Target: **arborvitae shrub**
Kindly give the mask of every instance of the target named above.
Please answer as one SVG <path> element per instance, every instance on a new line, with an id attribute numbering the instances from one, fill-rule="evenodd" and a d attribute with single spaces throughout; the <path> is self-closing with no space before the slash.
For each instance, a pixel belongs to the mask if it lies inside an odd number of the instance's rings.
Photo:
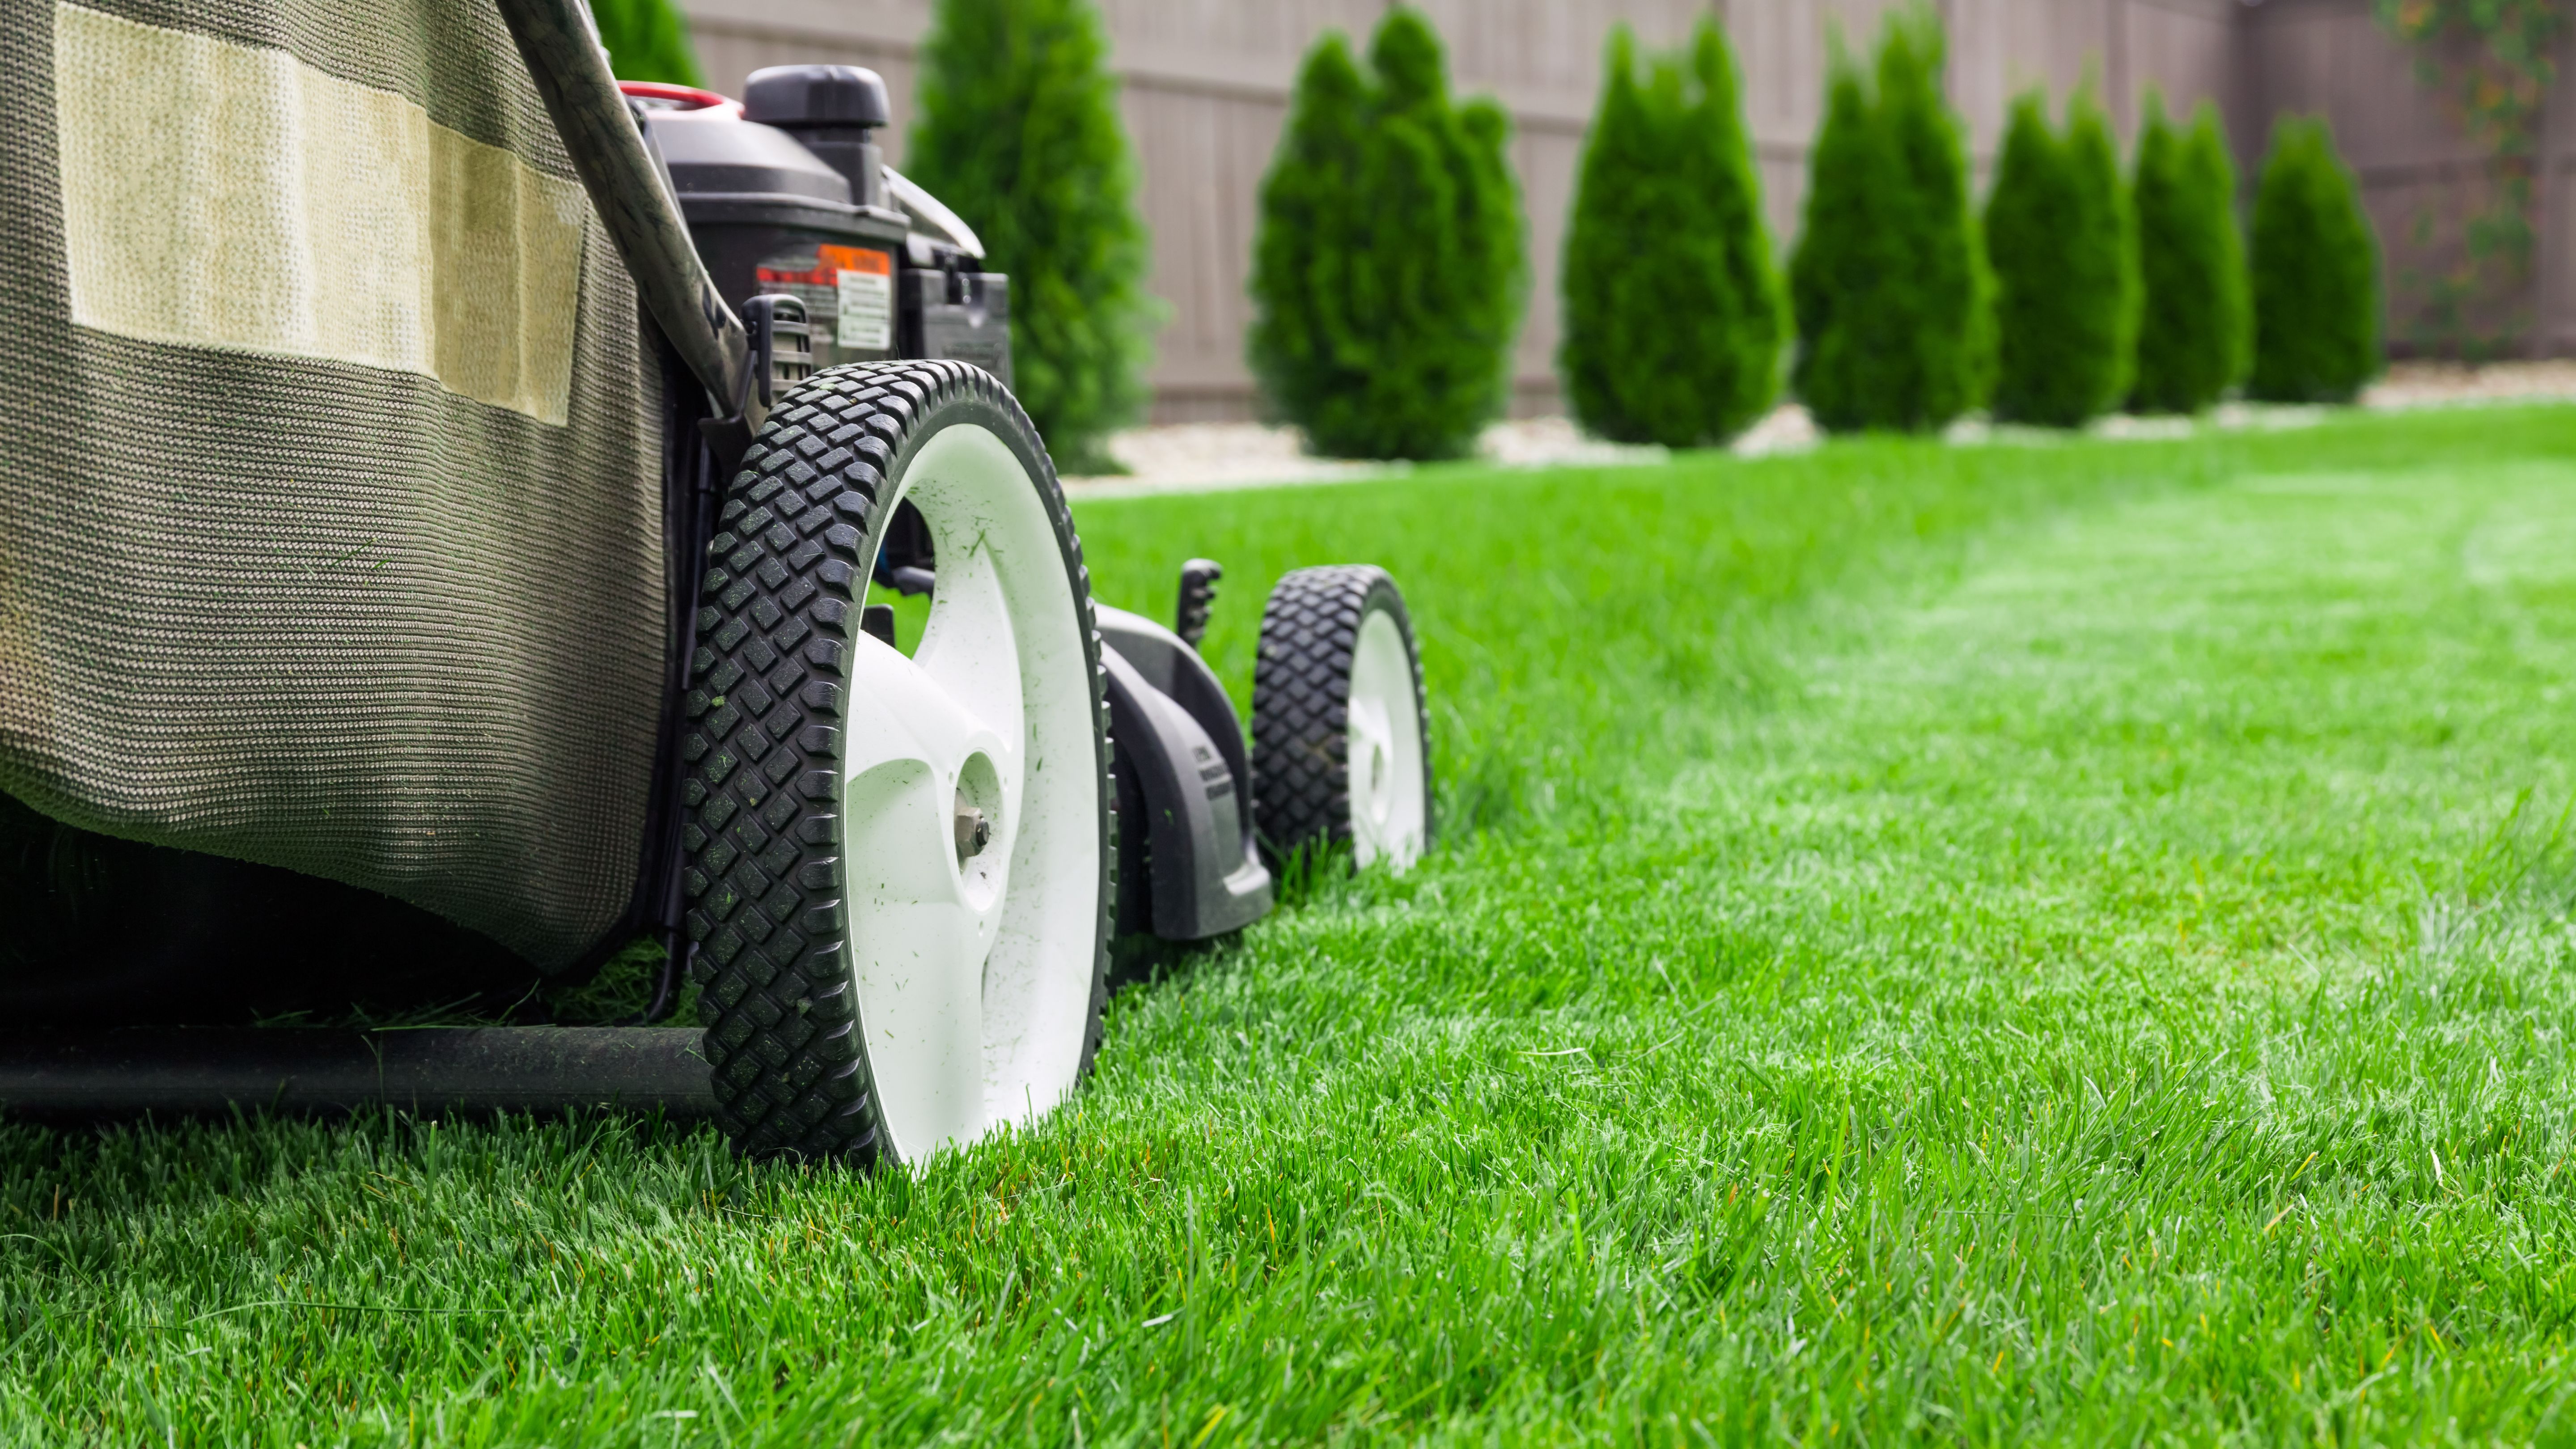
<path id="1" fill-rule="evenodd" d="M 1813 152 L 1804 226 L 1789 275 L 1799 341 L 1792 382 L 1819 424 L 1831 430 L 1939 428 L 1983 399 L 1994 345 L 1958 123 L 1941 96 L 1944 38 L 1936 15 L 1920 10 L 1890 16 L 1878 48 L 1875 95 L 1838 47 L 1830 76 L 1827 114 Z"/>
<path id="2" fill-rule="evenodd" d="M 1906 367 L 1895 353 L 1905 339 L 1898 317 L 1872 305 L 1872 295 L 1903 261 L 1887 228 L 1885 198 L 1899 185 L 1895 157 L 1874 120 L 1861 72 L 1838 52 L 1829 75 L 1825 114 L 1811 153 L 1811 172 L 1800 237 L 1790 261 L 1789 281 L 1797 338 L 1791 384 L 1820 425 L 1836 431 L 1869 425 L 1871 400 L 1892 396 Z"/>
<path id="3" fill-rule="evenodd" d="M 2096 325 L 2106 328 L 2111 377 L 2099 411 L 2118 407 L 2133 382 L 2141 291 L 2136 250 L 2132 201 L 2125 182 L 2110 118 L 2088 85 L 2070 100 L 2066 144 L 2086 199 L 2088 231 L 2087 271 L 2102 284 L 2100 310 L 2094 314 Z"/>
<path id="4" fill-rule="evenodd" d="M 2243 247 L 2235 212 L 2235 174 L 2215 107 L 2201 102 L 2186 133 L 2166 120 L 2159 100 L 2151 94 L 2137 149 L 2133 197 L 2142 297 L 2132 405 L 2139 412 L 2192 413 L 2211 405 L 2240 377 L 2246 360 L 2249 319 Z"/>
<path id="5" fill-rule="evenodd" d="M 2249 394 L 2271 401 L 2349 401 L 2380 368 L 2377 246 L 2359 203 L 2354 181 L 2337 156 L 2324 121 L 2292 117 L 2277 123 L 2258 187 L 2251 228 L 2254 355 Z"/>
<path id="6" fill-rule="evenodd" d="M 616 76 L 622 80 L 652 81 L 697 86 L 704 84 L 684 27 L 670 0 L 592 0 L 591 10 Z"/>
<path id="7" fill-rule="evenodd" d="M 1558 360 L 1576 416 L 1589 430 L 1613 440 L 1683 447 L 1725 441 L 1763 414 L 1775 393 L 1783 321 L 1731 53 L 1714 21 L 1701 22 L 1685 68 L 1679 59 L 1657 59 L 1648 85 L 1638 84 L 1633 40 L 1625 25 L 1612 32 L 1606 89 L 1586 146 L 1563 258 L 1564 333 Z"/>
<path id="8" fill-rule="evenodd" d="M 2050 130 L 2042 97 L 2034 91 L 2013 105 L 1985 216 L 1984 237 L 1994 276 L 1998 362 L 1992 410 L 2001 419 L 2073 428 L 2115 405 L 2124 390 L 2133 336 L 2134 297 L 2128 233 L 2114 149 L 2102 111 L 2082 92 L 2070 103 L 2067 131 L 2062 137 Z"/>
<path id="9" fill-rule="evenodd" d="M 1158 310 L 1145 292 L 1148 236 L 1134 203 L 1135 173 L 1100 24 L 1091 0 L 941 0 L 920 58 L 919 111 L 910 136 L 906 171 L 974 227 L 987 249 L 987 266 L 1009 274 L 1014 391 L 1067 472 L 1113 468 L 1100 451 L 1105 434 L 1134 418 L 1144 397 L 1144 372 Z"/>
<path id="10" fill-rule="evenodd" d="M 1303 429 L 1313 450 L 1331 456 L 1429 459 L 1464 455 L 1507 399 L 1510 356 L 1526 287 L 1517 188 L 1507 162 L 1508 121 L 1490 101 L 1451 102 L 1438 38 L 1419 12 L 1398 6 L 1381 20 L 1364 75 L 1338 32 L 1325 35 L 1301 68 L 1286 129 L 1262 188 L 1250 288 L 1257 312 L 1247 340 L 1248 358 L 1275 412 Z"/>
<path id="11" fill-rule="evenodd" d="M 1970 196 L 1964 125 L 1947 104 L 1944 89 L 1946 38 L 1941 15 L 1928 4 L 1888 18 L 1877 65 L 1880 112 L 1891 136 L 1905 184 L 1898 196 L 1905 209 L 1900 224 L 1914 268 L 1913 312 L 1919 318 L 1920 394 L 1915 414 L 1930 428 L 1986 403 L 1996 360 L 1989 277 Z"/>
<path id="12" fill-rule="evenodd" d="M 2219 335 L 2227 349 L 2226 383 L 2231 386 L 2245 381 L 2251 366 L 2253 339 L 2251 285 L 2243 226 L 2239 211 L 2239 177 L 2221 116 L 2215 104 L 2204 100 L 2197 106 L 2185 149 L 2185 176 L 2192 194 L 2199 197 L 2217 258 L 2217 296 L 2225 309 L 2218 321 Z"/>

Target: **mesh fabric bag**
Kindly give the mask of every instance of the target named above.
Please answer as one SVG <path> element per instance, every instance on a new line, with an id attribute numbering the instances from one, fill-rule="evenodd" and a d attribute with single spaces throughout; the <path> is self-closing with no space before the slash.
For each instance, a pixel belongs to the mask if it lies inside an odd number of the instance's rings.
<path id="1" fill-rule="evenodd" d="M 618 924 L 635 892 L 666 659 L 659 376 L 625 277 L 493 7 L 475 0 L 1 0 L 0 333 L 11 341 L 0 394 L 0 790 L 59 820 L 102 833 L 292 869 L 384 892 L 486 934 L 545 969 L 582 959 Z"/>

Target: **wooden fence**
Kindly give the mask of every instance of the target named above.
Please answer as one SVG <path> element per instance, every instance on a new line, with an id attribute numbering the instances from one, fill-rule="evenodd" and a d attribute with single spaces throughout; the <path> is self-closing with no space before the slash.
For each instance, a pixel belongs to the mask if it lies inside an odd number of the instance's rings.
<path id="1" fill-rule="evenodd" d="M 2324 111 L 2360 175 L 2398 282 L 2456 258 L 2456 220 L 2482 201 L 2486 172 L 2479 153 L 2416 80 L 2411 56 L 2378 29 L 2364 0 L 1942 0 L 1950 35 L 1949 85 L 1983 171 L 2011 96 L 2039 84 L 2058 97 L 2090 78 L 2126 134 L 2151 88 L 2178 114 L 2204 98 L 2219 104 L 2249 177 L 2273 114 Z M 1276 143 L 1297 62 L 1318 34 L 1335 26 L 1363 40 L 1384 0 L 1101 0 L 1143 178 L 1141 200 L 1155 239 L 1153 288 L 1170 306 L 1153 376 L 1157 420 L 1242 418 L 1257 407 L 1241 346 L 1249 311 L 1244 289 L 1259 181 Z M 1516 362 L 1516 408 L 1530 412 L 1554 407 L 1558 248 L 1610 26 L 1625 21 L 1650 45 L 1678 44 L 1698 14 L 1714 8 L 1737 47 L 1774 236 L 1793 239 L 1833 31 L 1865 47 L 1888 0 L 1422 0 L 1449 46 L 1456 89 L 1492 94 L 1513 114 L 1535 284 Z M 931 0 L 681 0 L 711 84 L 734 93 L 752 68 L 798 60 L 865 64 L 886 76 L 897 117 L 889 148 L 899 166 L 919 41 L 930 24 Z M 2576 108 L 2552 104 L 2543 157 L 2540 263 L 2525 299 L 2533 346 L 2557 352 L 2576 342 L 2576 212 L 2558 181 L 2576 171 Z"/>

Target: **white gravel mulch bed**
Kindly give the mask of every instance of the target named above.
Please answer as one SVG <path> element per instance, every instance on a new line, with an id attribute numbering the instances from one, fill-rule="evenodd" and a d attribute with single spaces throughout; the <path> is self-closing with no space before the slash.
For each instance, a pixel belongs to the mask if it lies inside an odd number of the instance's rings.
<path id="1" fill-rule="evenodd" d="M 1124 476 L 1066 478 L 1067 491 L 1078 497 L 1361 481 L 1405 474 L 1412 465 L 1317 458 L 1307 454 L 1295 429 L 1256 423 L 1209 423 L 1132 429 L 1112 437 L 1107 450 L 1130 471 Z M 2468 365 L 2401 361 L 2364 393 L 2360 406 L 2378 410 L 2576 400 L 2576 359 Z M 1563 417 L 1508 420 L 1487 429 L 1478 451 L 1480 459 L 1499 466 L 1528 468 L 1660 462 L 1669 455 L 1660 447 L 1612 444 L 1588 437 Z M 2325 408 L 2228 403 L 2204 420 L 2113 415 L 2085 430 L 2095 436 L 2118 438 L 2174 437 L 2207 425 L 2224 429 L 2297 427 L 2315 423 L 2331 413 Z M 1730 450 L 1743 457 L 1800 450 L 1820 443 L 1821 435 L 1800 405 L 1784 404 L 1734 442 Z M 1946 437 L 1956 443 L 2056 441 L 2067 435 L 2047 430 L 1998 426 L 1973 418 L 1951 428 Z"/>

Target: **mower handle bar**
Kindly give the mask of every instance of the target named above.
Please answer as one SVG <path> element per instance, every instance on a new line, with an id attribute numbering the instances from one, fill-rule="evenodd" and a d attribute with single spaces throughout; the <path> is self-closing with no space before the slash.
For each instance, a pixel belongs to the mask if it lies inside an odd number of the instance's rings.
<path id="1" fill-rule="evenodd" d="M 746 328 L 714 287 L 614 76 L 580 0 L 498 0 L 498 6 L 578 174 L 638 288 L 647 310 L 720 413 L 755 434 L 764 420 L 768 400 L 748 385 L 753 351 Z"/>

